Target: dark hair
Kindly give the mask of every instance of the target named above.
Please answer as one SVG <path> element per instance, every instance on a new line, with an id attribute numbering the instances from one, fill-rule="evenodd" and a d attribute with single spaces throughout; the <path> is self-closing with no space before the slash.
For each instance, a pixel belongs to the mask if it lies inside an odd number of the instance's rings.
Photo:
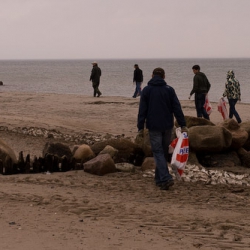
<path id="1" fill-rule="evenodd" d="M 165 71 L 161 68 L 157 67 L 159 68 L 155 68 L 153 71 L 153 74 L 154 76 L 157 75 L 163 78 L 165 75 Z"/>
<path id="2" fill-rule="evenodd" d="M 138 64 L 133 65 L 136 67 L 138 67 Z"/>
<path id="3" fill-rule="evenodd" d="M 192 69 L 199 70 L 200 70 L 200 66 L 198 65 L 194 65 L 192 68 Z"/>

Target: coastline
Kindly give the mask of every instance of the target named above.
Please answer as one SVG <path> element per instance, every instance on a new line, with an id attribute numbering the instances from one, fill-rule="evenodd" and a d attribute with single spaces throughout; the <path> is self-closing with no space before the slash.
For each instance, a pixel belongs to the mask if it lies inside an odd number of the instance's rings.
<path id="1" fill-rule="evenodd" d="M 54 129 L 63 130 L 60 132 L 85 132 L 119 134 L 124 134 L 127 136 L 135 136 L 137 132 L 136 123 L 137 125 L 137 116 L 138 112 L 139 98 L 132 98 L 116 96 L 102 96 L 98 98 L 90 96 L 67 94 L 35 93 L 11 92 L 1 92 L 0 95 L 2 105 L 1 112 L 1 125 L 11 127 L 39 127 L 47 129 Z M 191 116 L 196 116 L 196 113 L 193 100 L 182 100 L 181 103 L 184 115 Z M 250 120 L 248 113 L 250 104 L 242 103 L 237 103 L 236 108 L 241 117 L 243 122 Z M 223 121 L 221 114 L 217 110 L 217 103 L 211 102 L 213 110 L 210 119 L 213 123 L 217 124 Z"/>
<path id="2" fill-rule="evenodd" d="M 219 185 L 214 186 L 196 182 L 177 182 L 168 192 L 159 190 L 154 184 L 153 178 L 144 178 L 139 169 L 134 173 L 125 173 L 119 172 L 102 176 L 91 175 L 81 170 L 62 173 L 38 174 L 0 175 L 0 214 L 0 229 L 2 233 L 0 248 L 13 250 L 28 249 L 44 250 L 93 249 L 114 250 L 118 248 L 123 250 L 132 249 L 140 249 L 147 250 L 164 248 L 173 250 L 186 249 L 220 249 L 225 248 L 246 249 L 250 246 L 249 231 L 250 222 L 244 218 L 250 204 L 249 192 L 250 187 L 246 187 Z M 57 131 L 66 134 L 82 134 L 87 133 L 95 135 L 123 135 L 133 138 L 137 135 L 136 123 L 138 111 L 139 99 L 120 97 L 105 97 L 95 98 L 91 96 L 56 94 L 6 92 L 0 94 L 2 106 L 1 110 L 0 139 L 4 140 L 15 152 L 17 156 L 20 151 L 27 153 L 39 155 L 48 139 L 29 135 L 9 132 L 3 129 L 15 130 L 19 128 L 40 128 Z M 184 115 L 196 116 L 193 100 L 181 101 Z M 249 120 L 249 104 L 237 104 L 236 108 L 241 116 L 244 123 Z M 211 121 L 216 124 L 223 122 L 222 117 L 217 110 L 217 103 L 212 103 L 213 109 L 211 116 Z M 66 143 L 72 148 L 76 142 L 70 141 Z"/>

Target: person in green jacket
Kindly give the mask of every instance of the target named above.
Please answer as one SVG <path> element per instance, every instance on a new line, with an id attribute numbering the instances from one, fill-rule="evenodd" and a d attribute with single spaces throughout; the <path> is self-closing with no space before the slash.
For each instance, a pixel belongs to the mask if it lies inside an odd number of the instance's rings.
<path id="1" fill-rule="evenodd" d="M 91 72 L 90 81 L 92 81 L 92 86 L 94 90 L 94 97 L 96 97 L 96 94 L 98 98 L 102 94 L 99 89 L 100 80 L 101 74 L 101 70 L 98 66 L 97 62 L 92 62 L 93 67 Z"/>
<path id="2" fill-rule="evenodd" d="M 192 68 L 193 72 L 195 75 L 193 79 L 193 87 L 190 93 L 189 100 L 194 93 L 195 95 L 195 104 L 197 115 L 197 117 L 203 117 L 208 120 L 210 120 L 208 115 L 204 107 L 206 96 L 210 89 L 211 85 L 208 80 L 205 74 L 201 72 L 200 71 L 200 66 L 198 65 L 194 65 Z"/>

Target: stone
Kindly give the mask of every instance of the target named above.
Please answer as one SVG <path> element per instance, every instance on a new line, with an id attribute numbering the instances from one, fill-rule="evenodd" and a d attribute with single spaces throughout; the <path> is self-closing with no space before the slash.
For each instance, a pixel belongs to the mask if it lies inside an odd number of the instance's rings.
<path id="1" fill-rule="evenodd" d="M 240 148 L 237 152 L 241 160 L 242 165 L 245 167 L 250 168 L 250 152 L 245 150 L 244 148 Z"/>
<path id="2" fill-rule="evenodd" d="M 83 144 L 79 146 L 74 153 L 73 157 L 76 161 L 78 163 L 83 163 L 95 157 L 95 155 L 93 151 L 92 150 L 89 145 L 85 144 Z"/>
<path id="3" fill-rule="evenodd" d="M 130 163 L 136 166 L 141 166 L 142 163 L 144 158 L 144 153 L 141 147 L 127 139 L 121 138 L 117 139 L 110 139 L 105 141 L 99 142 L 94 143 L 96 144 L 91 145 L 91 148 L 95 154 L 96 155 L 97 155 L 108 145 L 118 150 L 118 152 L 114 160 L 115 163 L 126 162 Z"/>
<path id="4" fill-rule="evenodd" d="M 194 151 L 195 152 L 219 152 L 229 148 L 231 146 L 232 142 L 232 135 L 230 131 L 223 127 L 217 126 L 211 126 L 206 125 L 202 126 L 194 126 L 190 128 L 188 133 L 190 150 Z"/>
<path id="5" fill-rule="evenodd" d="M 84 171 L 92 174 L 99 175 L 101 176 L 106 174 L 115 172 L 117 171 L 113 160 L 109 154 L 101 154 L 97 156 L 89 161 L 84 163 Z"/>
<path id="6" fill-rule="evenodd" d="M 228 119 L 219 125 L 227 129 L 231 132 L 232 136 L 232 141 L 231 148 L 234 149 L 238 149 L 242 147 L 246 142 L 248 139 L 248 133 L 245 129 L 241 128 L 239 124 L 233 119 Z"/>
<path id="7" fill-rule="evenodd" d="M 46 154 L 58 155 L 56 156 L 60 157 L 67 156 L 68 159 L 72 158 L 72 153 L 69 147 L 69 146 L 66 145 L 61 143 L 53 143 L 47 142 L 43 150 L 43 156 L 44 158 Z"/>
<path id="8" fill-rule="evenodd" d="M 142 149 L 144 153 L 145 157 L 151 157 L 153 156 L 150 143 L 149 133 L 147 129 L 144 129 L 143 133 L 143 137 L 141 137 L 137 135 L 135 139 L 135 143 L 139 145 Z"/>
<path id="9" fill-rule="evenodd" d="M 207 125 L 211 126 L 215 126 L 216 125 L 209 120 L 202 118 L 190 116 L 185 116 L 186 126 L 189 128 L 195 126 L 207 126 Z M 176 120 L 175 122 L 175 126 L 178 127 L 180 126 L 178 124 Z"/>
<path id="10" fill-rule="evenodd" d="M 226 167 L 231 168 L 236 166 L 240 166 L 241 165 L 241 161 L 238 155 L 235 151 L 228 151 L 230 152 L 213 153 L 197 154 L 197 157 L 202 165 L 202 166 L 209 167 L 217 167 L 215 168 Z"/>
<path id="11" fill-rule="evenodd" d="M 15 168 L 17 164 L 17 160 L 16 156 L 14 152 L 4 141 L 0 140 L 0 161 L 1 159 L 0 173 L 5 174 L 12 174 L 14 169 Z"/>
<path id="12" fill-rule="evenodd" d="M 240 128 L 244 129 L 248 134 L 248 138 L 244 144 L 243 147 L 245 149 L 248 151 L 250 151 L 250 123 L 248 120 L 247 122 L 243 122 L 240 124 Z"/>
<path id="13" fill-rule="evenodd" d="M 153 168 L 153 171 L 156 167 L 154 157 L 146 157 L 143 162 L 141 167 L 142 171 L 152 170 Z"/>
<path id="14" fill-rule="evenodd" d="M 127 163 L 116 163 L 115 166 L 118 171 L 125 172 L 135 172 L 135 166 L 133 164 Z"/>
<path id="15" fill-rule="evenodd" d="M 114 159 L 118 153 L 118 150 L 113 147 L 109 145 L 108 145 L 98 154 L 108 154 Z"/>

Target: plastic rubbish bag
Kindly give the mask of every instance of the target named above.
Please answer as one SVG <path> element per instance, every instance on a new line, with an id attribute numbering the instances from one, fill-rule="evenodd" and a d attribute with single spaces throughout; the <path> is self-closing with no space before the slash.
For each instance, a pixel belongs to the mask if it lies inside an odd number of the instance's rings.
<path id="1" fill-rule="evenodd" d="M 228 113 L 226 105 L 226 100 L 225 102 L 224 98 L 220 98 L 218 104 L 218 110 L 221 114 L 224 120 L 229 119 Z"/>
<path id="2" fill-rule="evenodd" d="M 169 148 L 173 150 L 173 152 L 171 162 L 171 166 L 175 174 L 177 179 L 181 179 L 180 178 L 184 171 L 186 163 L 187 163 L 189 154 L 189 145 L 188 136 L 186 132 L 181 132 L 181 128 L 177 128 L 176 130 L 176 134 L 177 138 L 172 141 Z"/>
<path id="3" fill-rule="evenodd" d="M 212 106 L 208 98 L 208 94 L 206 94 L 204 107 L 208 115 L 210 115 L 212 112 Z"/>

